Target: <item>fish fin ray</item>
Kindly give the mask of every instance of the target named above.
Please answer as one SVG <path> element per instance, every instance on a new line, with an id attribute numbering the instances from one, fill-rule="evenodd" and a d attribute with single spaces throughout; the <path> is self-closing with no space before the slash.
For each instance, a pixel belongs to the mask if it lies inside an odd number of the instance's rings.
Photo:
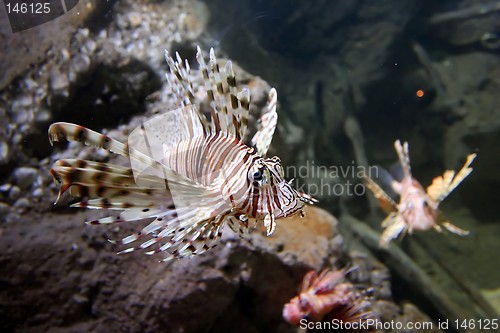
<path id="1" fill-rule="evenodd" d="M 455 171 L 451 170 L 445 171 L 443 175 L 435 178 L 434 179 L 431 185 L 427 187 L 427 193 L 431 199 L 438 203 L 442 202 L 473 170 L 470 166 L 473 161 L 476 157 L 476 154 L 471 154 L 467 156 L 466 161 L 460 170 L 455 175 Z"/>
<path id="2" fill-rule="evenodd" d="M 260 155 L 264 156 L 266 155 L 272 140 L 276 127 L 277 123 L 278 115 L 276 111 L 277 105 L 277 93 L 276 89 L 272 88 L 269 92 L 266 107 L 259 121 L 259 128 L 251 140 L 251 144 L 256 147 L 257 150 Z"/>
<path id="3" fill-rule="evenodd" d="M 401 144 L 400 140 L 396 140 L 394 143 L 394 147 L 398 155 L 399 160 L 405 176 L 407 177 L 411 177 L 411 167 L 410 162 L 409 149 L 408 142 L 403 142 L 403 144 Z"/>
<path id="4" fill-rule="evenodd" d="M 398 204 L 375 182 L 375 181 L 367 176 L 364 176 L 364 181 L 368 189 L 370 189 L 379 203 L 381 207 L 384 211 L 388 213 L 397 211 Z"/>

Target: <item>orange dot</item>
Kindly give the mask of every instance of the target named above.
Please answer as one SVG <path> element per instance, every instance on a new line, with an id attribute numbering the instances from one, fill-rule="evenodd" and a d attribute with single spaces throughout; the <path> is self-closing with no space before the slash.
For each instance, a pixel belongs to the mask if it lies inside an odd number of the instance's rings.
<path id="1" fill-rule="evenodd" d="M 420 89 L 416 91 L 416 95 L 418 98 L 422 98 L 424 95 L 425 94 L 423 90 Z"/>

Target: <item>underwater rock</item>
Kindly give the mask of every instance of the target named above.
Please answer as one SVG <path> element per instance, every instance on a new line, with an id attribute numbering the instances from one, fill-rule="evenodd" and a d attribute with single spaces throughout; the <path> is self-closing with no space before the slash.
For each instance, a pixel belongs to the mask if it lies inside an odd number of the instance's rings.
<path id="1" fill-rule="evenodd" d="M 20 188 L 17 186 L 11 186 L 8 192 L 8 197 L 11 201 L 15 201 L 16 200 L 20 197 L 22 192 Z"/>
<path id="2" fill-rule="evenodd" d="M 0 38 L 0 47 L 3 51 L 0 55 L 0 71 L 2 75 L 0 78 L 0 89 L 3 89 L 13 79 L 17 76 L 22 74 L 32 65 L 40 64 L 47 56 L 48 51 L 52 48 L 57 50 L 66 46 L 75 30 L 90 17 L 93 15 L 104 15 L 109 9 L 114 1 L 85 0 L 78 3 L 71 11 L 71 13 L 78 13 L 78 15 L 66 14 L 54 20 L 21 32 L 13 33 L 9 25 L 9 21 L 3 16 L 5 12 L 2 13 L 2 20 L 0 20 L 0 35 L 4 38 Z"/>
<path id="3" fill-rule="evenodd" d="M 450 4 L 445 2 L 436 6 L 436 13 L 429 18 L 429 23 L 435 36 L 444 42 L 457 46 L 476 46 L 477 48 L 492 49 L 496 49 L 500 48 L 498 32 L 499 25 L 498 23 L 500 7 L 497 1 L 493 0 L 480 1 L 476 0 L 460 0 L 455 1 Z"/>
<path id="4" fill-rule="evenodd" d="M 106 102 L 119 100 L 117 108 L 119 112 L 111 112 L 114 124 L 125 120 L 116 118 L 125 113 L 125 119 L 129 114 L 145 110 L 142 105 L 147 95 L 159 89 L 166 67 L 163 52 L 165 48 L 170 49 L 173 42 L 187 44 L 189 40 L 198 36 L 203 30 L 206 19 L 197 18 L 208 15 L 196 1 L 184 0 L 180 7 L 167 2 L 133 1 L 107 1 L 83 0 L 67 14 L 55 20 L 22 32 L 11 34 L 7 19 L 0 22 L 0 34 L 7 36 L 0 44 L 7 51 L 0 55 L 0 69 L 4 74 L 0 82 L 0 98 L 4 102 L 0 108 L 7 117 L 1 117 L 3 127 L 10 126 L 17 131 L 7 138 L 0 137 L 7 145 L 0 145 L 0 152 L 9 159 L 0 161 L 7 166 L 1 172 L 8 175 L 16 166 L 30 163 L 30 157 L 44 158 L 50 150 L 46 137 L 47 122 L 61 117 L 61 109 L 72 107 L 71 100 L 80 103 L 79 95 L 87 108 L 80 116 L 89 119 L 97 113 L 97 118 L 107 118 Z M 105 82 L 119 90 L 107 95 L 102 85 L 92 86 L 91 80 L 99 67 L 117 75 Z M 135 27 L 122 31 L 117 24 L 117 19 L 130 13 L 135 12 L 131 19 Z M 94 89 L 91 100 L 80 95 L 86 88 Z M 20 146 L 15 152 L 7 155 L 9 145 Z M 99 22 L 96 26 L 86 26 L 90 21 Z M 187 30 L 196 25 L 197 33 Z M 139 16 L 142 21 L 137 26 Z M 186 24 L 185 20 L 195 23 Z M 15 76 L 20 79 L 11 81 Z M 105 120 L 101 127 L 107 125 Z M 84 21 L 91 16 L 92 20 Z"/>
<path id="5" fill-rule="evenodd" d="M 69 82 L 68 77 L 67 75 L 61 73 L 57 68 L 53 68 L 50 73 L 50 89 L 54 92 L 65 91 L 67 90 L 69 86 Z"/>
<path id="6" fill-rule="evenodd" d="M 0 164 L 5 164 L 8 162 L 9 152 L 9 148 L 8 144 L 4 141 L 0 141 Z"/>
<path id="7" fill-rule="evenodd" d="M 13 173 L 13 176 L 17 185 L 22 189 L 27 189 L 31 187 L 38 179 L 39 175 L 38 170 L 32 167 L 20 167 L 16 169 L 15 169 Z"/>
<path id="8" fill-rule="evenodd" d="M 477 150 L 478 154 L 476 173 L 464 182 L 460 197 L 466 205 L 479 220 L 490 221 L 497 221 L 500 216 L 496 201 L 491 198 L 496 197 L 496 190 L 500 184 L 500 177 L 497 171 L 500 161 L 497 142 L 500 137 L 500 112 L 497 106 L 498 102 L 498 96 L 497 92 L 500 87 L 497 79 L 500 74 L 500 64 L 498 60 L 498 55 L 481 52 L 472 52 L 450 56 L 445 65 L 439 67 L 451 100 L 455 100 L 455 107 L 449 112 L 455 116 L 455 120 L 450 124 L 446 124 L 439 130 L 443 132 L 443 150 L 442 163 L 447 167 L 453 167 L 462 163 L 467 152 Z M 465 68 L 468 70 L 456 70 L 459 68 Z"/>
<path id="9" fill-rule="evenodd" d="M 88 55 L 82 54 L 78 54 L 71 58 L 69 65 L 69 76 L 72 81 L 76 80 L 78 74 L 83 73 L 84 73 L 90 68 L 91 62 L 90 58 Z"/>
<path id="10" fill-rule="evenodd" d="M 138 27 L 141 23 L 142 20 L 141 15 L 140 13 L 136 12 L 131 12 L 126 16 L 128 16 L 129 22 L 131 27 L 134 28 Z"/>
<path id="11" fill-rule="evenodd" d="M 132 227 L 126 226 L 108 228 L 83 225 L 80 221 L 95 218 L 95 211 L 78 211 L 74 214 L 46 214 L 40 216 L 28 210 L 0 234 L 0 274 L 2 281 L 11 287 L 0 289 L 0 306 L 6 310 L 0 320 L 2 326 L 15 331 L 36 332 L 50 329 L 55 332 L 92 331 L 149 332 L 217 332 L 237 330 L 243 332 L 295 332 L 295 328 L 282 320 L 282 308 L 296 293 L 304 274 L 311 269 L 318 269 L 322 266 L 331 267 L 336 262 L 346 259 L 342 249 L 342 237 L 338 234 L 336 218 L 320 208 L 308 207 L 305 218 L 280 220 L 272 237 L 266 237 L 264 226 L 259 226 L 243 240 L 226 228 L 222 243 L 212 250 L 190 259 L 176 260 L 168 264 L 157 262 L 162 257 L 146 256 L 142 253 L 116 255 L 119 249 L 104 240 L 109 237 L 115 239 Z M 372 302 L 384 311 L 383 318 L 403 318 L 405 312 L 390 299 L 390 282 L 387 268 L 365 255 L 358 254 L 351 257 L 353 270 L 348 277 L 353 282 L 375 290 Z M 378 290 L 388 290 L 389 295 L 381 295 Z"/>
<path id="12" fill-rule="evenodd" d="M 139 253 L 121 256 L 115 254 L 118 249 L 104 241 L 103 233 L 109 233 L 108 237 L 115 238 L 114 230 L 82 225 L 83 214 L 61 215 L 48 214 L 40 220 L 31 213 L 19 216 L 20 222 L 10 226 L 0 237 L 0 273 L 11 288 L 0 290 L 0 305 L 11 309 L 1 317 L 2 326 L 32 332 L 48 328 L 77 327 L 86 323 L 98 331 L 102 329 L 124 332 L 145 332 L 164 331 L 175 332 L 220 331 L 226 328 L 235 328 L 242 322 L 249 324 L 242 331 L 251 332 L 267 330 L 291 332 L 291 328 L 281 319 L 281 310 L 284 303 L 292 297 L 301 278 L 306 270 L 331 260 L 336 260 L 340 250 L 330 237 L 336 233 L 336 219 L 319 208 L 309 207 L 305 219 L 279 222 L 275 237 L 267 238 L 263 229 L 252 232 L 248 241 L 231 234 L 216 248 L 200 256 L 167 264 L 157 262 L 156 258 Z M 32 319 L 18 320 L 26 316 L 27 311 L 36 311 Z M 16 293 L 22 302 L 13 301 L 12 292 Z M 36 310 L 30 306 L 36 298 Z M 33 250 L 44 255 L 33 256 Z M 310 254 L 301 254 L 306 249 Z M 301 241 L 301 234 L 307 241 Z M 79 295 L 75 302 L 75 293 Z"/>
<path id="13" fill-rule="evenodd" d="M 15 208 L 17 213 L 21 213 L 19 214 L 25 213 L 28 208 L 31 207 L 31 203 L 30 202 L 27 198 L 20 198 L 14 203 L 13 208 Z"/>
<path id="14" fill-rule="evenodd" d="M 272 83 L 278 89 L 281 108 L 280 123 L 292 123 L 292 126 L 278 128 L 278 134 L 273 146 L 288 160 L 283 160 L 286 164 L 301 165 L 313 160 L 318 164 L 339 165 L 351 163 L 353 158 L 350 149 L 346 149 L 345 137 L 342 124 L 348 114 L 356 114 L 365 103 L 363 93 L 364 89 L 390 74 L 394 65 L 395 47 L 411 22 L 418 14 L 422 2 L 385 0 L 376 2 L 356 1 L 343 2 L 321 1 L 312 7 L 306 2 L 290 5 L 281 1 L 258 2 L 246 0 L 229 4 L 225 1 L 213 1 L 207 2 L 212 14 L 207 28 L 220 43 L 223 50 L 253 74 L 272 79 Z M 288 144 L 284 138 L 294 136 L 293 125 L 301 125 L 305 135 L 299 144 Z M 236 16 L 244 16 L 239 23 L 231 19 Z M 373 111 L 373 105 L 366 106 Z M 348 101 L 354 96 L 354 101 Z"/>
<path id="15" fill-rule="evenodd" d="M 0 216 L 5 216 L 10 210 L 10 206 L 6 203 L 4 202 L 0 202 Z"/>
<path id="16" fill-rule="evenodd" d="M 309 206 L 305 209 L 306 217 L 294 216 L 288 218 L 281 223 L 277 223 L 276 231 L 271 237 L 252 237 L 252 244 L 266 248 L 271 252 L 276 253 L 283 262 L 293 265 L 301 264 L 318 270 L 326 264 L 335 262 L 340 257 L 342 245 L 342 238 L 338 232 L 337 227 L 337 220 L 327 212 L 321 209 Z M 258 229 L 260 233 L 265 234 L 265 228 L 259 225 Z"/>

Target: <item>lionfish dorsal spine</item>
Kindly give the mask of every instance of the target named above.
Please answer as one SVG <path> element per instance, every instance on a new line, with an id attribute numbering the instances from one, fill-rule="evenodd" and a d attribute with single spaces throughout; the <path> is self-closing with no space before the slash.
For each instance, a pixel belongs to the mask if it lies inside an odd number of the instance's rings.
<path id="1" fill-rule="evenodd" d="M 399 139 L 394 142 L 394 146 L 398 156 L 405 177 L 411 177 L 411 169 L 409 151 L 409 147 L 408 142 L 403 142 L 403 144 L 402 145 Z"/>
<path id="2" fill-rule="evenodd" d="M 278 115 L 276 110 L 277 106 L 277 92 L 275 88 L 272 88 L 268 94 L 268 98 L 266 106 L 263 114 L 259 120 L 260 127 L 251 140 L 251 144 L 256 147 L 258 153 L 262 156 L 266 155 L 272 140 L 277 124 Z"/>

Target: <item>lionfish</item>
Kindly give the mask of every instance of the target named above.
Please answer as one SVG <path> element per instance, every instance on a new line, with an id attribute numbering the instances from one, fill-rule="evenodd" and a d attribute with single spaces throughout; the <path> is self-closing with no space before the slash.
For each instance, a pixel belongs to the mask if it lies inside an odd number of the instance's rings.
<path id="1" fill-rule="evenodd" d="M 468 235 L 468 231 L 463 230 L 447 221 L 438 208 L 440 204 L 473 170 L 470 166 L 477 154 L 468 155 L 465 163 L 458 173 L 452 170 L 445 171 L 443 175 L 434 178 L 432 184 L 425 190 L 419 182 L 412 177 L 410 163 L 408 143 L 397 140 L 394 144 L 403 173 L 402 179 L 398 181 L 394 180 L 384 169 L 380 168 L 393 191 L 400 196 L 399 204 L 395 202 L 390 195 L 369 177 L 365 176 L 366 185 L 375 195 L 384 211 L 389 214 L 382 223 L 384 230 L 380 239 L 380 246 L 387 246 L 391 240 L 396 238 L 401 234 L 411 233 L 415 230 L 420 231 L 431 229 L 441 232 L 443 228 L 453 233 L 463 236 Z"/>
<path id="2" fill-rule="evenodd" d="M 362 292 L 360 292 L 349 282 L 345 280 L 345 275 L 348 273 L 346 269 L 334 270 L 325 269 L 318 275 L 314 270 L 310 271 L 304 276 L 299 294 L 288 302 L 283 309 L 283 316 L 286 321 L 293 325 L 298 326 L 303 319 L 315 322 L 326 320 L 330 321 L 334 319 L 338 319 L 344 322 L 351 322 L 357 320 L 366 319 L 371 316 L 370 312 L 364 309 L 369 305 Z"/>
<path id="3" fill-rule="evenodd" d="M 275 230 L 276 220 L 299 213 L 303 216 L 304 203 L 313 204 L 316 200 L 307 194 L 296 191 L 284 178 L 284 170 L 278 157 L 265 158 L 277 124 L 277 93 L 274 88 L 269 91 L 266 111 L 259 121 L 260 126 L 248 145 L 244 143 L 250 106 L 250 93 L 248 88 L 237 91 L 236 78 L 230 60 L 221 71 L 212 48 L 207 65 L 198 46 L 196 58 L 199 64 L 205 91 L 210 105 L 209 118 L 195 102 L 195 93 L 189 63 L 181 59 L 177 52 L 175 61 L 166 51 L 165 55 L 169 68 L 167 79 L 179 107 L 145 122 L 130 134 L 127 143 L 122 143 L 108 136 L 74 124 L 60 122 L 52 124 L 48 131 L 51 144 L 55 141 L 75 141 L 128 157 L 131 164 L 130 168 L 112 164 L 84 160 L 66 159 L 56 161 L 51 170 L 55 182 L 60 185 L 59 198 L 66 191 L 83 200 L 71 206 L 95 209 L 123 210 L 119 214 L 88 222 L 92 224 L 106 224 L 151 219 L 150 223 L 140 231 L 113 243 L 128 244 L 141 240 L 140 244 L 126 249 L 118 253 L 145 250 L 147 254 L 165 252 L 165 261 L 199 254 L 215 246 L 222 233 L 222 226 L 227 224 L 240 235 L 248 232 L 249 220 L 263 221 L 269 235 Z"/>

